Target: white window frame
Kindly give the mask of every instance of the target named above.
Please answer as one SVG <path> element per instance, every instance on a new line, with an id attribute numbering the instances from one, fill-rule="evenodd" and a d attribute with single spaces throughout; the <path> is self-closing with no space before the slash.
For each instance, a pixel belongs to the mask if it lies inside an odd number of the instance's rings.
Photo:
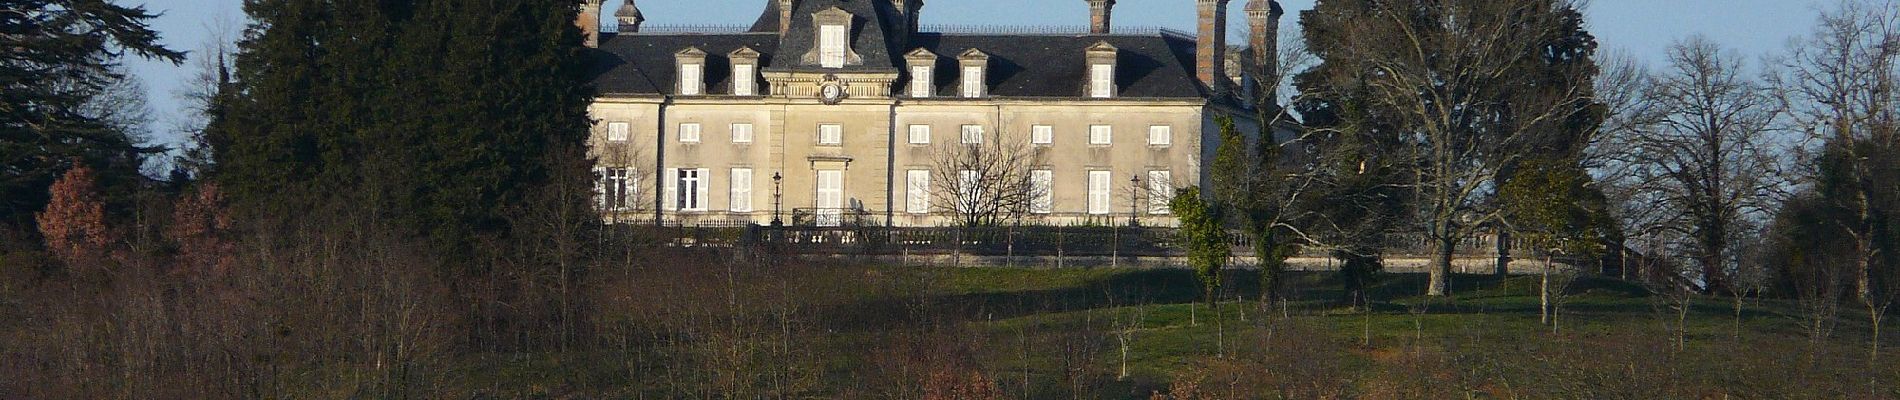
<path id="1" fill-rule="evenodd" d="M 911 66 L 911 73 L 912 77 L 910 91 L 911 98 L 928 98 L 934 96 L 934 83 L 931 68 L 928 66 Z"/>
<path id="2" fill-rule="evenodd" d="M 1168 125 L 1154 125 L 1149 127 L 1148 142 L 1150 146 L 1164 147 L 1172 145 L 1172 127 Z"/>
<path id="3" fill-rule="evenodd" d="M 740 144 L 752 143 L 754 139 L 754 125 L 750 123 L 735 123 L 731 125 L 731 140 L 733 143 Z"/>
<path id="4" fill-rule="evenodd" d="M 1174 189 L 1170 171 L 1161 170 L 1149 171 L 1149 192 L 1150 214 L 1165 215 L 1170 213 L 1170 204 L 1174 193 Z"/>
<path id="5" fill-rule="evenodd" d="M 931 126 L 926 124 L 911 124 L 908 129 L 909 134 L 908 143 L 915 145 L 926 145 L 931 143 Z"/>
<path id="6" fill-rule="evenodd" d="M 757 80 L 756 66 L 753 64 L 735 64 L 733 71 L 733 94 L 737 96 L 752 96 L 756 95 Z"/>
<path id="7" fill-rule="evenodd" d="M 700 143 L 703 138 L 703 128 L 701 124 L 697 123 L 683 123 L 679 125 L 678 134 L 680 142 L 685 143 Z"/>
<path id="8" fill-rule="evenodd" d="M 817 141 L 819 145 L 836 146 L 842 144 L 843 132 L 843 124 L 820 124 L 817 137 Z"/>
<path id="9" fill-rule="evenodd" d="M 1110 214 L 1112 207 L 1113 180 L 1111 171 L 1101 170 L 1088 171 L 1088 213 L 1094 215 L 1105 215 Z"/>
<path id="10" fill-rule="evenodd" d="M 1113 125 L 1091 125 L 1089 128 L 1089 144 L 1095 146 L 1108 146 L 1113 144 Z"/>
<path id="11" fill-rule="evenodd" d="M 1029 210 L 1032 214 L 1050 214 L 1053 210 L 1053 187 L 1054 179 L 1053 170 L 1031 170 L 1030 179 L 1032 194 Z"/>
<path id="12" fill-rule="evenodd" d="M 598 167 L 593 169 L 598 179 L 595 184 L 596 206 L 599 211 L 627 211 L 633 209 L 633 204 L 639 200 L 639 186 L 637 180 L 636 170 L 630 167 L 624 168 Z"/>
<path id="13" fill-rule="evenodd" d="M 729 187 L 729 209 L 733 212 L 754 212 L 752 201 L 753 181 L 753 171 L 749 168 L 732 168 L 730 172 Z"/>
<path id="14" fill-rule="evenodd" d="M 982 144 L 985 136 L 985 130 L 982 125 L 969 124 L 960 126 L 960 144 L 973 145 Z"/>
<path id="15" fill-rule="evenodd" d="M 984 97 L 985 90 L 984 68 L 980 66 L 966 66 L 962 68 L 961 95 L 965 98 L 977 98 Z"/>
<path id="16" fill-rule="evenodd" d="M 609 122 L 607 129 L 607 140 L 611 142 L 625 142 L 630 141 L 630 124 L 626 122 Z"/>
<path id="17" fill-rule="evenodd" d="M 1091 85 L 1090 96 L 1094 98 L 1110 98 L 1114 97 L 1114 65 L 1110 64 L 1095 64 L 1090 66 L 1090 73 Z"/>
<path id="18" fill-rule="evenodd" d="M 675 211 L 698 212 L 707 211 L 706 197 L 708 193 L 709 170 L 702 168 L 695 169 L 687 168 L 667 169 L 670 175 L 666 189 L 668 200 L 667 208 Z"/>
<path id="19" fill-rule="evenodd" d="M 1054 136 L 1053 126 L 1047 125 L 1033 125 L 1031 128 L 1031 143 L 1034 145 L 1052 145 Z"/>
<path id="20" fill-rule="evenodd" d="M 846 62 L 847 52 L 848 31 L 844 25 L 829 24 L 820 26 L 820 37 L 819 41 L 821 64 L 822 68 L 843 68 Z"/>
<path id="21" fill-rule="evenodd" d="M 930 213 L 930 181 L 931 171 L 914 169 L 906 171 L 906 212 L 913 214 L 925 214 Z"/>
<path id="22" fill-rule="evenodd" d="M 704 65 L 699 63 L 686 63 L 681 65 L 679 73 L 679 94 L 685 96 L 703 95 L 704 79 L 703 75 L 704 69 Z"/>

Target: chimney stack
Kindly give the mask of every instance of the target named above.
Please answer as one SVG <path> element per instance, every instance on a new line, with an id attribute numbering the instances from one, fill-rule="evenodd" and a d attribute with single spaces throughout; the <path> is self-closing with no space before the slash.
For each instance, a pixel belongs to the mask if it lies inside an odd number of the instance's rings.
<path id="1" fill-rule="evenodd" d="M 1251 0 L 1246 7 L 1251 33 L 1251 45 L 1257 77 L 1262 90 L 1262 104 L 1268 104 L 1277 101 L 1277 89 L 1280 82 L 1277 50 L 1278 34 L 1280 19 L 1284 14 L 1284 10 L 1276 0 Z"/>
<path id="2" fill-rule="evenodd" d="M 1091 34 L 1100 35 L 1105 35 L 1111 33 L 1112 24 L 1111 26 L 1112 9 L 1115 4 L 1115 0 L 1087 0 L 1090 7 L 1091 15 Z"/>
<path id="3" fill-rule="evenodd" d="M 625 0 L 624 4 L 615 14 L 619 27 L 619 32 L 626 33 L 637 33 L 645 18 L 635 4 L 635 0 Z"/>
<path id="4" fill-rule="evenodd" d="M 600 19 L 603 0 L 587 0 L 582 6 L 575 23 L 582 32 L 584 46 L 591 48 L 598 47 L 600 35 Z"/>
<path id="5" fill-rule="evenodd" d="M 780 13 L 779 20 L 779 34 L 783 35 L 787 33 L 793 21 L 793 16 L 794 0 L 777 0 L 778 8 Z"/>
<path id="6" fill-rule="evenodd" d="M 1219 91 L 1227 87 L 1220 82 L 1228 77 L 1225 72 L 1226 56 L 1226 19 L 1228 0 L 1198 0 L 1199 16 L 1197 44 L 1197 77 L 1212 90 Z"/>

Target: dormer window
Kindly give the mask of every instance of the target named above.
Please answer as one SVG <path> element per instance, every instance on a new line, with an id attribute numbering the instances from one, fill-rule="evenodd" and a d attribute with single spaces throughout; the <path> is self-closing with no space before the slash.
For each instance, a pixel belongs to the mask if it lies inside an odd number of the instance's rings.
<path id="1" fill-rule="evenodd" d="M 758 61 L 760 53 L 747 47 L 742 47 L 727 55 L 732 63 L 732 94 L 736 96 L 758 96 Z"/>
<path id="2" fill-rule="evenodd" d="M 815 65 L 825 68 L 843 68 L 849 65 L 859 65 L 863 62 L 861 57 L 852 51 L 850 37 L 853 19 L 853 15 L 837 7 L 832 7 L 813 14 L 813 25 L 816 29 L 813 48 L 802 57 L 803 65 Z"/>
<path id="3" fill-rule="evenodd" d="M 1115 84 L 1117 48 L 1104 41 L 1091 46 L 1086 51 L 1088 69 L 1087 96 L 1091 98 L 1115 98 L 1117 88 Z"/>
<path id="4" fill-rule="evenodd" d="M 917 98 L 928 98 L 934 96 L 936 89 L 934 83 L 934 72 L 937 59 L 937 55 L 923 48 L 919 48 L 907 54 L 905 58 L 909 67 L 910 76 L 909 91 L 910 97 Z"/>
<path id="5" fill-rule="evenodd" d="M 988 62 L 988 55 L 976 49 L 971 49 L 959 56 L 961 70 L 960 95 L 965 98 L 979 98 L 987 96 L 986 79 L 985 75 Z"/>
<path id="6" fill-rule="evenodd" d="M 846 32 L 845 25 L 825 25 L 820 28 L 821 65 L 826 68 L 842 68 L 845 63 L 845 54 Z"/>
<path id="7" fill-rule="evenodd" d="M 705 94 L 704 85 L 705 78 L 704 74 L 706 53 L 695 47 L 690 47 L 675 54 L 678 72 L 677 94 L 683 96 L 695 96 Z"/>

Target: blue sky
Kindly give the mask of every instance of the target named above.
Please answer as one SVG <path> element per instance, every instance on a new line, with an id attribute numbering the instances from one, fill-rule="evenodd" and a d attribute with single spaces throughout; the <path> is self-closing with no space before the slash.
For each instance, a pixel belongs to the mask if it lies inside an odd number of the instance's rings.
<path id="1" fill-rule="evenodd" d="M 1652 65 L 1662 62 L 1664 50 L 1672 41 L 1699 33 L 1738 51 L 1751 60 L 1785 49 L 1789 38 L 1809 32 L 1819 7 L 1838 1 L 1868 1 L 1872 0 L 1592 0 L 1588 7 L 1589 27 L 1606 49 L 1625 51 Z M 927 0 L 923 18 L 925 24 L 979 25 L 1087 25 L 1088 11 L 1085 0 Z M 165 13 L 154 24 L 170 48 L 197 51 L 218 31 L 235 33 L 244 25 L 239 0 L 142 0 L 148 9 Z M 749 24 L 758 16 L 766 0 L 637 0 L 650 25 L 709 24 Z M 144 80 L 157 115 L 155 140 L 165 144 L 177 141 L 177 135 L 165 132 L 178 112 L 174 92 L 189 75 L 190 62 L 180 66 L 134 60 L 127 63 L 133 72 Z M 1194 28 L 1195 6 L 1194 0 L 1118 0 L 1114 17 L 1118 26 L 1158 26 L 1190 31 Z M 1287 31 L 1296 29 L 1298 11 L 1310 9 L 1314 0 L 1282 0 L 1289 14 L 1283 22 Z M 1231 33 L 1237 37 L 1246 34 L 1241 9 L 1246 0 L 1232 0 Z M 607 12 L 617 9 L 620 0 L 608 0 Z M 138 4 L 141 0 L 119 0 L 123 4 Z"/>

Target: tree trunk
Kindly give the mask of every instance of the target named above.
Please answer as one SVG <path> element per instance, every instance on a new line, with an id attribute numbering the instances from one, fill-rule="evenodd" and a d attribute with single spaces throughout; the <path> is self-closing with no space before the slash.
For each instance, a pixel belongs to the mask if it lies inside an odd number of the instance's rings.
<path id="1" fill-rule="evenodd" d="M 1501 286 L 1503 279 L 1507 277 L 1509 273 L 1509 265 L 1512 261 L 1510 243 L 1512 239 L 1511 233 L 1508 229 L 1498 228 L 1496 235 L 1496 249 L 1497 255 L 1495 269 L 1495 275 L 1500 281 Z"/>
<path id="2" fill-rule="evenodd" d="M 1429 283 L 1427 296 L 1447 296 L 1450 291 L 1448 286 L 1452 260 L 1455 247 L 1455 239 L 1448 237 L 1438 239 L 1437 250 L 1434 259 L 1429 267 Z"/>
<path id="3" fill-rule="evenodd" d="M 1550 273 L 1551 265 L 1549 257 L 1547 255 L 1543 268 L 1540 285 L 1540 319 L 1543 324 L 1551 324 L 1550 287 Z"/>

